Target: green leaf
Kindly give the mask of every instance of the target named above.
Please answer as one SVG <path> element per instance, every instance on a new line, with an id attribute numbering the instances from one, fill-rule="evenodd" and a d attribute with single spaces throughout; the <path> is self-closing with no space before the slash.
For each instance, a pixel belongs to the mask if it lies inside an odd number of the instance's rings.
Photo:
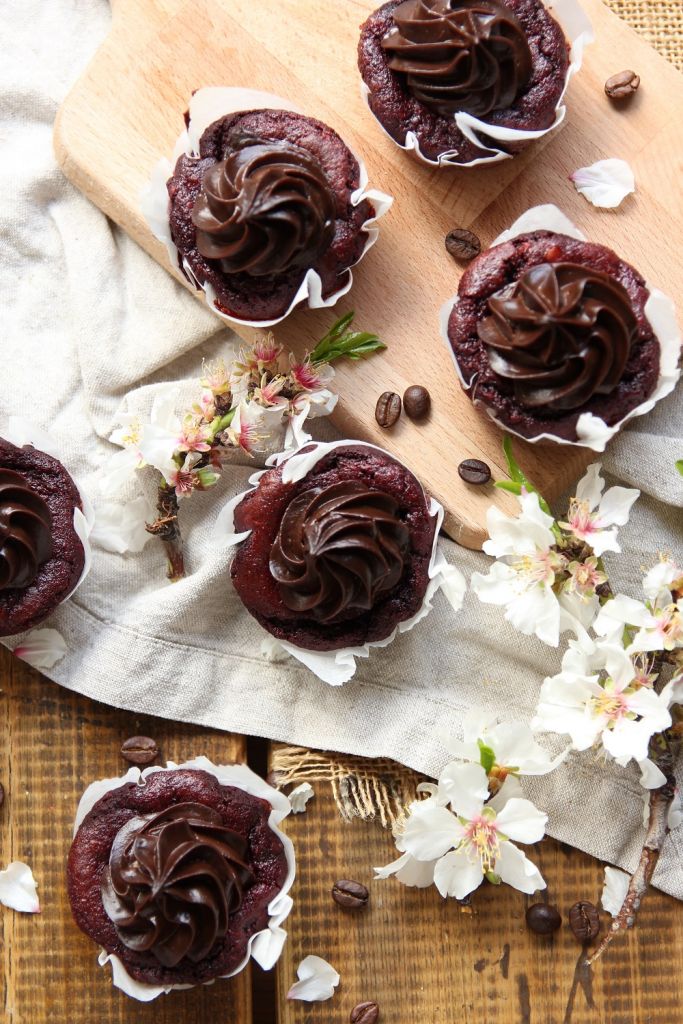
<path id="1" fill-rule="evenodd" d="M 479 738 L 477 741 L 480 753 L 480 763 L 488 775 L 492 769 L 495 763 L 495 753 L 493 749 L 487 745 Z"/>
<path id="2" fill-rule="evenodd" d="M 549 505 L 538 490 L 524 474 L 517 462 L 512 452 L 512 440 L 507 434 L 503 441 L 503 450 L 505 455 L 510 481 L 499 481 L 494 483 L 496 487 L 518 495 L 522 493 L 522 489 L 538 495 L 540 508 L 548 515 L 552 515 Z"/>
<path id="3" fill-rule="evenodd" d="M 683 459 L 680 459 L 676 461 L 676 468 L 681 476 L 683 476 Z"/>
<path id="4" fill-rule="evenodd" d="M 335 322 L 328 332 L 319 342 L 310 357 L 312 363 L 332 362 L 336 359 L 344 357 L 356 360 L 367 356 L 376 351 L 385 349 L 386 345 L 374 334 L 367 332 L 358 332 L 349 330 L 354 317 L 353 310 Z"/>

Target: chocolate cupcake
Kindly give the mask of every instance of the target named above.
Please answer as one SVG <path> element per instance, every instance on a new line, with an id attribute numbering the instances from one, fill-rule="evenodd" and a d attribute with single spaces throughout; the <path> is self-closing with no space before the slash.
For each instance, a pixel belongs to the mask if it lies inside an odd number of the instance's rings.
<path id="1" fill-rule="evenodd" d="M 279 322 L 296 304 L 308 300 L 310 306 L 331 305 L 352 286 L 351 270 L 376 238 L 375 220 L 388 208 L 390 198 L 367 190 L 365 171 L 337 133 L 324 123 L 292 110 L 282 100 L 240 89 L 202 89 L 191 98 L 188 129 L 179 146 L 180 154 L 169 178 L 167 161 L 160 174 L 168 179 L 161 197 L 159 173 L 143 206 L 156 234 L 167 242 L 173 263 L 199 289 L 203 289 L 213 309 L 228 320 L 264 326 Z M 273 106 L 264 108 L 263 101 L 271 99 Z"/>
<path id="2" fill-rule="evenodd" d="M 474 402 L 482 405 L 496 422 L 522 437 L 584 444 L 599 451 L 627 418 L 648 411 L 655 400 L 672 390 L 678 375 L 676 367 L 680 344 L 671 303 L 660 293 L 650 289 L 638 271 L 607 247 L 587 241 L 555 207 L 541 207 L 527 213 L 503 239 L 474 260 L 463 275 L 455 301 L 444 310 L 447 336 L 462 384 Z M 544 222 L 566 224 L 571 235 L 551 230 L 520 231 L 523 224 Z"/>
<path id="3" fill-rule="evenodd" d="M 565 111 L 561 103 L 571 73 L 579 68 L 584 43 L 592 38 L 590 26 L 577 4 L 570 21 L 564 8 L 567 30 L 575 30 L 569 46 L 563 25 L 551 13 L 554 4 L 533 0 L 390 0 L 373 13 L 362 27 L 358 53 L 359 67 L 369 108 L 393 141 L 430 163 L 466 165 L 497 160 L 514 154 L 562 121 Z"/>
<path id="4" fill-rule="evenodd" d="M 371 445 L 344 441 L 326 444 L 314 443 L 291 455 L 276 458 L 276 465 L 262 473 L 255 488 L 233 500 L 219 524 L 219 531 L 227 530 L 230 540 L 241 541 L 230 568 L 233 583 L 246 608 L 268 632 L 328 682 L 345 681 L 353 672 L 353 664 L 343 680 L 338 678 L 340 662 L 333 653 L 368 653 L 368 646 L 387 644 L 396 632 L 408 629 L 429 610 L 432 593 L 449 581 L 452 603 L 459 608 L 465 583 L 458 570 L 446 563 L 435 545 L 444 510 L 427 496 L 412 472 L 386 452 Z M 301 652 L 318 652 L 322 658 L 308 658 Z M 327 678 L 326 663 L 333 678 Z"/>
<path id="5" fill-rule="evenodd" d="M 82 500 L 78 488 L 64 466 L 54 457 L 29 445 L 19 447 L 0 437 L 0 636 L 8 636 L 26 631 L 41 622 L 70 595 L 82 577 L 86 561 L 84 544 L 86 531 Z"/>
<path id="6" fill-rule="evenodd" d="M 112 962 L 115 983 L 136 998 L 147 1000 L 175 987 L 202 984 L 237 973 L 247 962 L 256 937 L 261 936 L 259 963 L 271 968 L 281 948 L 283 936 L 279 926 L 292 906 L 287 893 L 293 879 L 294 864 L 291 844 L 276 826 L 289 811 L 289 802 L 243 765 L 216 766 L 203 757 L 183 765 L 160 769 L 131 769 L 124 778 L 92 784 L 81 799 L 67 870 L 68 890 L 73 916 L 80 929 L 104 949 L 100 962 Z"/>

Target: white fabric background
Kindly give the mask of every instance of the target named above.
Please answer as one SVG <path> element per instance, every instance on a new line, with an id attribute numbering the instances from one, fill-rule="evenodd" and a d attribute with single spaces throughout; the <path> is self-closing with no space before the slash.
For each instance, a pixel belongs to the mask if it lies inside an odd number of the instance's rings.
<path id="1" fill-rule="evenodd" d="M 463 613 L 455 617 L 442 596 L 425 623 L 360 664 L 355 680 L 339 689 L 326 686 L 292 660 L 268 664 L 259 654 L 262 632 L 238 602 L 228 578 L 229 551 L 212 540 L 212 524 L 224 500 L 244 486 L 253 466 L 236 465 L 211 493 L 195 496 L 183 510 L 189 578 L 175 585 L 165 583 L 162 549 L 152 541 L 141 555 L 123 557 L 96 550 L 93 570 L 79 592 L 49 621 L 66 636 L 69 653 L 49 674 L 62 685 L 117 706 L 301 744 L 367 755 L 386 755 L 434 775 L 446 760 L 436 732 L 459 724 L 464 709 L 479 704 L 512 718 L 531 716 L 543 676 L 558 670 L 560 654 L 510 630 L 499 611 L 468 595 Z M 231 336 L 219 323 L 66 181 L 55 164 L 51 143 L 52 123 L 60 100 L 107 31 L 110 15 L 106 0 L 0 0 L 4 57 L 0 65 L 0 283 L 3 291 L 2 370 L 0 377 L 0 434 L 7 414 L 28 414 L 57 438 L 65 463 L 97 500 L 94 472 L 111 447 L 105 440 L 128 391 L 132 407 L 149 408 L 155 384 L 198 376 L 202 358 L 230 352 Z M 672 396 L 613 443 L 603 463 L 613 476 L 644 491 L 621 538 L 628 557 L 609 561 L 617 587 L 638 597 L 641 572 L 662 550 L 681 553 L 683 487 L 672 466 L 683 453 L 683 390 Z M 531 796 L 550 813 L 549 831 L 554 836 L 628 869 L 634 866 L 642 836 L 642 793 L 635 773 L 602 766 L 588 755 L 574 755 L 563 769 L 528 786 Z M 683 832 L 669 839 L 655 879 L 659 886 L 683 899 Z M 467 573 L 487 567 L 488 559 L 444 541 L 445 553 Z"/>

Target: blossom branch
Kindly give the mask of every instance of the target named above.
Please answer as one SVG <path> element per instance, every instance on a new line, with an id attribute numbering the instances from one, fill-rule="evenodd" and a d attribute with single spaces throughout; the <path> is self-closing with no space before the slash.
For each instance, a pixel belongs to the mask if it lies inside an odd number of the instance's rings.
<path id="1" fill-rule="evenodd" d="M 666 781 L 657 789 L 650 791 L 648 824 L 637 868 L 631 877 L 622 907 L 613 919 L 610 928 L 595 951 L 583 962 L 587 965 L 592 965 L 602 956 L 617 934 L 633 927 L 643 898 L 647 892 L 661 852 L 669 832 L 669 813 L 675 797 L 676 785 L 674 765 L 680 743 L 675 726 L 653 739 L 651 754 L 652 759 L 665 776 Z"/>
<path id="2" fill-rule="evenodd" d="M 165 548 L 167 559 L 167 578 L 173 582 L 180 580 L 185 576 L 185 570 L 182 538 L 178 518 L 178 499 L 175 492 L 163 480 L 158 487 L 157 509 L 158 515 L 154 522 L 146 524 L 145 528 L 147 532 L 161 540 Z"/>

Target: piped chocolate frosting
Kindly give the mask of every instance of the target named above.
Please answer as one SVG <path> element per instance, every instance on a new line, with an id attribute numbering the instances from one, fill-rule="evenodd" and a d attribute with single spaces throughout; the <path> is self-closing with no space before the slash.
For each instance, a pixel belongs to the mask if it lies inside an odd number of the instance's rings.
<path id="1" fill-rule="evenodd" d="M 490 365 L 495 374 L 513 383 L 516 399 L 524 406 L 546 412 L 571 410 L 581 407 L 595 394 L 609 394 L 620 382 L 637 333 L 637 322 L 628 293 L 618 281 L 604 273 L 574 263 L 543 263 L 530 268 L 515 282 L 488 299 L 489 313 L 478 326 L 479 337 L 487 347 Z"/>
<path id="2" fill-rule="evenodd" d="M 404 0 L 393 11 L 394 26 L 382 41 L 390 69 L 403 76 L 407 90 L 412 96 L 438 115 L 449 117 L 460 110 L 481 118 L 495 110 L 507 109 L 530 81 L 532 70 L 531 52 L 523 26 L 515 14 L 505 4 L 488 0 Z"/>
<path id="3" fill-rule="evenodd" d="M 0 469 L 0 591 L 12 588 L 27 588 L 35 579 L 41 565 L 49 559 L 53 549 L 50 511 L 45 501 L 28 483 L 22 475 L 12 470 Z"/>
<path id="4" fill-rule="evenodd" d="M 182 803 L 159 813 L 133 817 L 118 832 L 112 845 L 108 867 L 102 879 L 102 899 L 104 908 L 123 944 L 136 952 L 151 952 L 165 967 L 174 967 L 185 957 L 196 963 L 207 957 L 217 941 L 227 934 L 229 916 L 241 906 L 243 888 L 253 878 L 246 861 L 247 842 L 226 827 L 217 811 L 198 803 Z"/>
<path id="5" fill-rule="evenodd" d="M 201 192 L 192 210 L 191 219 L 196 228 L 196 242 L 199 252 L 208 259 L 218 260 L 224 273 L 244 273 L 254 276 L 281 274 L 292 269 L 311 267 L 332 241 L 335 228 L 335 198 L 321 165 L 307 150 L 285 141 L 261 140 L 244 137 L 224 159 L 211 166 L 203 176 Z"/>
<path id="6" fill-rule="evenodd" d="M 380 595 L 387 593 L 401 580 L 409 550 L 410 538 L 408 527 L 400 517 L 398 504 L 390 495 L 354 480 L 344 480 L 324 488 L 315 487 L 305 491 L 292 500 L 284 515 L 270 554 L 270 572 L 278 584 L 283 603 L 291 610 L 308 615 L 321 622 L 332 622 L 371 609 Z"/>

